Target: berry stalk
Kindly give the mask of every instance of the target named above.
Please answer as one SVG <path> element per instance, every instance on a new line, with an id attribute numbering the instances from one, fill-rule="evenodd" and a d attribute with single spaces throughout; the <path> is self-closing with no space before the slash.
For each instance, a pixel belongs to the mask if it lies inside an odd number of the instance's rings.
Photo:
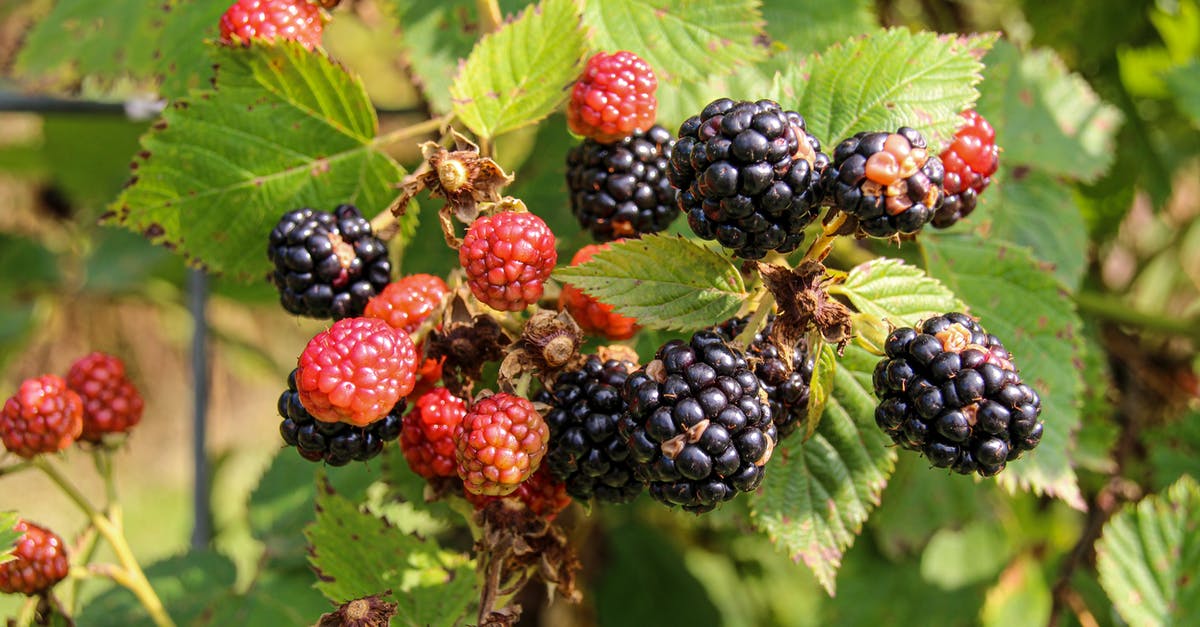
<path id="1" fill-rule="evenodd" d="M 120 526 L 98 511 L 69 480 L 58 471 L 48 460 L 38 457 L 31 462 L 59 487 L 67 497 L 79 507 L 89 519 L 98 532 L 109 542 L 121 566 L 107 573 L 113 580 L 131 591 L 138 599 L 158 627 L 176 627 L 145 575 L 133 554 Z"/>
<path id="2" fill-rule="evenodd" d="M 502 14 L 497 0 L 477 0 L 476 5 L 482 23 L 484 34 L 496 31 L 503 23 Z"/>
<path id="3" fill-rule="evenodd" d="M 837 232 L 843 225 L 847 219 L 847 214 L 839 212 L 830 223 L 824 226 L 822 234 L 812 243 L 800 262 L 811 260 L 821 262 L 829 253 L 832 247 L 834 241 L 838 236 Z"/>

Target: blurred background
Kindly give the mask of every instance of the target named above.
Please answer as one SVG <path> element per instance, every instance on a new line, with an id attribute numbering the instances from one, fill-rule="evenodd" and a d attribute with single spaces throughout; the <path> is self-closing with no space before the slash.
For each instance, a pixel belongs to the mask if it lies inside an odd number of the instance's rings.
<path id="1" fill-rule="evenodd" d="M 96 223 L 129 176 L 128 164 L 154 117 L 161 85 L 144 74 L 90 73 L 87 60 L 29 61 L 26 45 L 38 22 L 59 4 L 51 0 L 1 0 L 0 5 L 0 396 L 7 397 L 25 377 L 64 372 L 73 360 L 95 349 L 121 356 L 147 402 L 143 422 L 115 458 L 131 544 L 146 563 L 175 554 L 209 538 L 242 561 L 255 559 L 245 501 L 280 445 L 275 402 L 302 346 L 323 324 L 286 315 L 266 281 L 246 285 L 211 276 L 203 293 L 204 319 L 197 325 L 194 278 L 180 258 L 134 233 Z M 1085 493 L 1095 498 L 1119 477 L 1132 496 L 1163 488 L 1185 471 L 1200 477 L 1200 426 L 1196 353 L 1200 324 L 1200 16 L 1195 1 L 1139 0 L 912 0 L 830 3 L 798 2 L 799 7 L 848 13 L 841 31 L 823 34 L 830 42 L 881 23 L 947 32 L 1000 31 L 1018 45 L 1050 48 L 1124 119 L 1114 141 L 1113 166 L 1090 182 L 1064 181 L 1060 201 L 1078 207 L 1088 241 L 1077 303 L 1093 350 L 1086 367 L 1088 392 L 1076 459 Z M 760 534 L 744 534 L 746 512 L 730 506 L 702 526 L 650 508 L 612 515 L 603 563 L 625 578 L 592 573 L 596 607 L 619 605 L 659 578 L 679 581 L 680 598 L 656 598 L 659 608 L 626 607 L 623 612 L 670 611 L 693 624 L 854 624 L 889 617 L 889 624 L 972 624 L 979 608 L 993 602 L 993 619 L 1021 612 L 991 599 L 1040 576 L 1048 591 L 1060 564 L 1034 568 L 1048 554 L 1064 560 L 1094 520 L 1057 502 L 1024 495 L 1011 498 L 990 482 L 977 485 L 925 471 L 922 463 L 903 458 L 866 532 L 845 558 L 837 599 L 827 599 L 806 569 L 778 554 Z M 330 53 L 363 76 L 385 129 L 425 118 L 429 102 L 408 71 L 413 60 L 396 35 L 399 27 L 377 0 L 359 0 L 339 9 L 324 38 Z M 586 241 L 566 210 L 561 165 L 523 164 L 533 150 L 566 151 L 565 123 L 555 121 L 506 137 L 497 151 L 505 168 L 518 170 L 518 197 L 563 207 L 550 221 L 565 251 Z M 0 478 L 0 510 L 14 509 L 67 535 L 83 526 L 83 518 L 38 474 Z M 434 220 L 425 220 L 409 251 L 394 251 L 403 272 L 442 271 L 452 265 Z M 195 508 L 194 411 L 198 379 L 210 382 L 203 431 L 209 507 Z M 65 460 L 85 489 L 101 493 L 88 456 L 71 454 Z M 204 373 L 193 371 L 195 333 L 204 332 Z M 794 16 L 795 2 L 766 2 L 767 13 Z M 1084 574 L 1077 587 L 1102 600 L 1094 574 Z M 212 1 L 207 37 L 228 2 Z M 902 610 L 863 599 L 908 598 Z M 394 155 L 404 165 L 420 159 L 414 147 Z M 0 616 L 11 614 L 18 600 L 0 596 Z M 947 595 L 945 601 L 916 602 L 921 595 Z M 542 616 L 545 625 L 556 621 L 553 607 Z"/>

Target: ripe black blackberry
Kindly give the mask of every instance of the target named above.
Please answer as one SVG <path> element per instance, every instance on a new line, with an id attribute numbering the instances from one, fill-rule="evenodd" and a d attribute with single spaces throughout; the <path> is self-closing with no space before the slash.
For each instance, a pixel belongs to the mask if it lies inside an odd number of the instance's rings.
<path id="1" fill-rule="evenodd" d="M 386 443 L 397 439 L 401 433 L 402 417 L 406 404 L 402 398 L 385 417 L 364 427 L 360 427 L 342 422 L 328 422 L 315 419 L 301 404 L 296 384 L 296 369 L 288 376 L 288 389 L 281 394 L 278 403 L 278 412 L 283 419 L 280 425 L 281 436 L 288 445 L 296 447 L 300 455 L 310 461 L 323 461 L 332 466 L 342 466 L 352 461 L 366 461 L 378 455 Z"/>
<path id="2" fill-rule="evenodd" d="M 914 327 L 900 327 L 890 334 L 884 347 L 887 354 L 874 371 L 874 391 L 881 400 L 875 411 L 876 423 L 901 447 L 923 453 L 935 467 L 949 467 L 959 473 L 992 476 L 1004 469 L 1006 464 L 1039 445 L 1044 426 L 1038 419 L 1041 409 L 1039 395 L 1021 380 L 1010 355 L 998 338 L 987 333 L 967 315 L 955 312 L 933 317 Z"/>
<path id="3" fill-rule="evenodd" d="M 830 159 L 820 151 L 820 142 L 806 131 L 804 119 L 795 111 L 784 111 L 778 103 L 768 100 L 736 102 L 725 97 L 708 104 L 699 115 L 684 121 L 667 172 L 671 185 L 678 190 L 676 198 L 679 209 L 687 214 L 690 227 L 700 238 L 717 241 L 743 259 L 761 259 L 771 249 L 784 253 L 796 250 L 803 241 L 803 231 L 818 215 L 820 199 L 819 180 Z"/>
<path id="4" fill-rule="evenodd" d="M 770 315 L 764 328 L 755 335 L 745 352 L 747 358 L 767 395 L 773 421 L 781 439 L 790 435 L 807 416 L 807 412 L 814 361 L 808 351 L 808 341 L 804 337 L 793 347 L 794 355 L 790 366 L 783 360 L 777 347 L 767 339 L 773 328 L 775 316 Z M 733 341 L 745 328 L 748 318 L 740 317 L 727 320 L 715 329 L 728 341 Z"/>
<path id="5" fill-rule="evenodd" d="M 885 238 L 900 234 L 911 234 L 919 231 L 942 205 L 944 169 L 940 158 L 928 154 L 925 140 L 916 130 L 903 126 L 894 133 L 878 132 L 863 132 L 841 142 L 834 150 L 831 164 L 822 175 L 823 201 L 848 215 L 854 222 L 857 234 Z"/>
<path id="6" fill-rule="evenodd" d="M 381 291 L 390 281 L 391 268 L 386 243 L 373 236 L 369 223 L 353 205 L 340 205 L 331 214 L 304 207 L 284 214 L 269 235 L 268 257 L 274 265 L 272 280 L 279 292 L 282 306 L 291 313 L 310 317 L 341 319 L 361 315 L 369 299 Z"/>
<path id="7" fill-rule="evenodd" d="M 637 475 L 647 482 L 651 496 L 662 503 L 698 513 L 709 511 L 738 493 L 755 489 L 762 481 L 766 465 L 778 440 L 770 409 L 757 377 L 750 369 L 744 354 L 728 345 L 715 331 L 698 331 L 688 343 L 676 339 L 662 346 L 651 363 L 627 378 L 622 393 L 628 407 L 619 424 L 620 433 L 628 445 Z"/>
<path id="8" fill-rule="evenodd" d="M 669 131 L 656 125 L 644 132 L 639 132 L 616 143 L 606 144 L 587 139 L 568 152 L 566 176 L 572 211 L 582 227 L 590 232 L 595 240 L 602 242 L 665 230 L 678 214 L 674 203 L 675 193 L 666 178 L 666 170 L 675 141 Z"/>
<path id="9" fill-rule="evenodd" d="M 624 503 L 634 500 L 645 486 L 634 474 L 628 446 L 618 433 L 618 422 L 627 407 L 620 394 L 623 384 L 636 367 L 632 362 L 617 360 L 601 361 L 596 355 L 588 356 L 583 368 L 565 372 L 557 377 L 552 391 L 542 391 L 534 400 L 553 406 L 543 417 L 550 429 L 548 451 L 544 460 L 552 476 L 565 483 L 568 494 L 583 501 L 594 499 L 605 502 Z"/>

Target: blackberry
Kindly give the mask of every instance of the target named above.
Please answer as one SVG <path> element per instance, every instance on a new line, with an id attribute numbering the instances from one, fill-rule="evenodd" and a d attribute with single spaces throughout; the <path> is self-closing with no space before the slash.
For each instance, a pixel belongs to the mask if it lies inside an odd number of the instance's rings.
<path id="1" fill-rule="evenodd" d="M 674 340 L 662 346 L 651 363 L 628 377 L 621 392 L 628 407 L 619 424 L 619 432 L 628 445 L 637 476 L 647 482 L 651 496 L 662 503 L 698 513 L 709 511 L 738 493 L 755 489 L 761 481 L 777 440 L 777 430 L 771 420 L 771 411 L 757 377 L 751 370 L 743 353 L 729 346 L 715 331 L 698 331 L 689 342 Z"/>
<path id="2" fill-rule="evenodd" d="M 933 216 L 931 223 L 934 228 L 948 228 L 973 212 L 977 204 L 978 195 L 987 187 L 998 168 L 999 150 L 995 142 L 995 133 L 990 123 L 974 110 L 968 110 L 961 114 L 964 120 L 949 147 L 940 155 L 945 171 L 943 186 L 945 197 L 943 205 Z"/>
<path id="3" fill-rule="evenodd" d="M 297 371 L 293 370 L 288 378 L 288 389 L 281 394 L 278 403 L 278 412 L 283 419 L 280 425 L 280 433 L 287 445 L 296 447 L 301 456 L 311 461 L 323 461 L 332 466 L 342 466 L 352 461 L 366 461 L 378 455 L 386 443 L 397 439 L 401 433 L 402 417 L 406 403 L 404 399 L 400 400 L 385 417 L 362 427 L 343 422 L 329 422 L 315 419 L 301 404 L 296 381 Z"/>
<path id="4" fill-rule="evenodd" d="M 753 341 L 746 347 L 746 356 L 767 395 L 773 421 L 781 439 L 791 434 L 806 417 L 810 392 L 809 384 L 813 375 L 814 361 L 809 353 L 807 339 L 803 338 L 792 348 L 795 352 L 790 366 L 782 358 L 777 347 L 767 339 L 773 328 L 775 316 L 770 315 L 763 329 L 753 337 Z M 732 342 L 745 328 L 748 318 L 743 317 L 727 320 L 715 329 L 725 339 Z"/>
<path id="5" fill-rule="evenodd" d="M 552 390 L 541 391 L 534 400 L 551 405 L 544 418 L 550 429 L 549 449 L 544 461 L 553 477 L 565 483 L 568 494 L 582 501 L 593 499 L 606 502 L 625 503 L 633 500 L 644 488 L 643 483 L 635 476 L 626 443 L 618 434 L 618 423 L 627 407 L 621 396 L 621 389 L 629 375 L 636 367 L 632 362 L 617 360 L 603 361 L 591 354 L 581 368 L 564 372 L 555 380 Z"/>
<path id="6" fill-rule="evenodd" d="M 340 205 L 331 214 L 303 207 L 284 214 L 269 235 L 268 256 L 274 266 L 272 280 L 279 292 L 282 306 L 290 313 L 310 317 L 340 319 L 362 315 L 367 302 L 389 283 L 391 270 L 386 243 L 373 236 L 370 224 L 353 205 Z"/>
<path id="7" fill-rule="evenodd" d="M 606 144 L 587 139 L 568 152 L 566 177 L 572 211 L 582 227 L 590 232 L 595 240 L 603 242 L 665 230 L 677 216 L 674 200 L 675 194 L 664 174 L 675 142 L 669 131 L 656 125 L 644 132 L 636 132 L 618 143 Z"/>
<path id="8" fill-rule="evenodd" d="M 690 227 L 702 239 L 715 240 L 744 259 L 761 259 L 771 249 L 784 253 L 796 250 L 803 241 L 803 230 L 818 216 L 820 174 L 829 162 L 817 139 L 806 131 L 804 119 L 795 111 L 784 111 L 778 103 L 768 100 L 738 102 L 725 98 L 714 101 L 682 124 L 667 172 L 671 185 L 677 189 L 676 202 L 687 216 Z"/>
<path id="9" fill-rule="evenodd" d="M 924 138 L 914 128 L 902 127 L 894 133 L 878 132 L 863 132 L 843 141 L 835 148 L 830 166 L 825 170 L 822 179 L 824 201 L 854 219 L 859 235 L 885 238 L 900 234 L 914 234 L 930 221 L 943 202 L 942 184 L 944 176 L 943 164 L 938 157 L 929 155 Z"/>
<path id="10" fill-rule="evenodd" d="M 995 475 L 1024 453 L 1039 445 L 1044 425 L 1038 419 L 1042 407 L 1037 393 L 1022 381 L 1003 343 L 967 315 L 955 312 L 933 317 L 914 327 L 897 328 L 888 337 L 884 347 L 887 355 L 875 368 L 873 381 L 876 396 L 882 399 L 875 412 L 876 423 L 901 447 L 923 453 L 935 467 L 948 467 L 961 474 Z"/>

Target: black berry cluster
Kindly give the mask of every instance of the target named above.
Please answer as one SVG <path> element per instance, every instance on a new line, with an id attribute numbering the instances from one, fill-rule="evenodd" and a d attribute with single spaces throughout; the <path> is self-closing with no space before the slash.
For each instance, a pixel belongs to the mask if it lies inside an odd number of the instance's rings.
<path id="1" fill-rule="evenodd" d="M 746 347 L 745 355 L 767 396 L 773 420 L 780 438 L 788 437 L 806 418 L 814 363 L 808 349 L 808 342 L 803 337 L 793 348 L 794 352 L 791 364 L 786 363 L 779 350 L 768 338 L 774 326 L 775 316 L 770 315 L 763 329 L 754 335 L 753 341 Z M 727 320 L 716 328 L 725 340 L 732 341 L 745 329 L 748 318 L 742 317 Z"/>
<path id="2" fill-rule="evenodd" d="M 778 436 L 760 383 L 741 352 L 730 347 L 716 331 L 699 331 L 687 343 L 676 339 L 662 346 L 651 363 L 628 377 L 622 392 L 629 409 L 619 422 L 620 433 L 627 443 L 638 475 L 647 482 L 651 496 L 660 502 L 694 512 L 707 512 L 741 492 L 753 490 L 760 484 Z"/>
<path id="3" fill-rule="evenodd" d="M 615 143 L 607 144 L 588 139 L 568 152 L 566 176 L 572 211 L 582 227 L 590 232 L 596 240 L 601 242 L 665 230 L 678 215 L 674 200 L 675 194 L 666 177 L 666 171 L 675 141 L 668 130 L 657 125 Z"/>
<path id="4" fill-rule="evenodd" d="M 875 412 L 876 423 L 901 447 L 923 453 L 934 466 L 950 468 L 959 473 L 992 476 L 1004 469 L 1006 464 L 1039 445 L 1044 425 L 1038 419 L 1041 409 L 1039 395 L 1021 380 L 1010 355 L 998 338 L 987 333 L 967 315 L 955 312 L 931 318 L 915 327 L 899 327 L 888 336 L 885 346 L 886 356 L 874 370 L 874 391 L 881 401 Z"/>
<path id="5" fill-rule="evenodd" d="M 618 433 L 618 423 L 627 406 L 619 394 L 625 382 L 636 366 L 629 361 L 609 360 L 603 362 L 594 355 L 588 357 L 582 368 L 565 372 L 557 377 L 552 391 L 543 391 L 534 399 L 553 407 L 543 416 L 550 430 L 548 450 L 544 461 L 553 477 L 563 482 L 572 497 L 585 501 L 593 498 L 603 502 L 622 503 L 632 501 L 644 488 L 643 483 L 635 476 L 627 445 Z"/>
<path id="6" fill-rule="evenodd" d="M 341 466 L 353 461 L 366 461 L 378 455 L 386 442 L 395 440 L 401 435 L 402 415 L 406 405 L 404 400 L 399 401 L 385 417 L 364 427 L 360 427 L 341 422 L 328 422 L 315 419 L 301 403 L 296 384 L 296 369 L 288 377 L 288 389 L 281 394 L 278 403 L 278 412 L 283 419 L 280 425 L 281 436 L 288 445 L 296 447 L 300 455 L 310 461 L 323 461 L 332 466 Z"/>
<path id="7" fill-rule="evenodd" d="M 382 290 L 390 281 L 391 266 L 386 245 L 383 241 L 373 236 L 369 223 L 353 205 L 340 205 L 331 214 L 304 207 L 284 214 L 271 232 L 269 238 L 268 257 L 274 265 L 272 280 L 279 292 L 282 306 L 291 313 L 310 317 L 341 319 L 361 315 L 369 299 Z"/>
<path id="8" fill-rule="evenodd" d="M 902 127 L 894 133 L 878 132 L 863 132 L 841 142 L 833 151 L 833 161 L 823 174 L 822 180 L 825 202 L 843 212 L 857 222 L 857 233 L 865 236 L 882 237 L 915 233 L 931 220 L 943 201 L 943 164 L 937 157 L 928 154 L 925 140 L 914 128 Z"/>
<path id="9" fill-rule="evenodd" d="M 725 97 L 708 104 L 700 114 L 683 122 L 668 170 L 669 181 L 677 190 L 677 206 L 687 214 L 689 225 L 700 238 L 717 241 L 744 259 L 760 259 L 772 250 L 784 253 L 796 250 L 803 241 L 803 230 L 817 217 L 821 198 L 819 188 L 821 173 L 830 160 L 820 150 L 820 142 L 806 131 L 804 119 L 795 111 L 784 111 L 779 104 L 769 100 L 735 102 Z"/>

